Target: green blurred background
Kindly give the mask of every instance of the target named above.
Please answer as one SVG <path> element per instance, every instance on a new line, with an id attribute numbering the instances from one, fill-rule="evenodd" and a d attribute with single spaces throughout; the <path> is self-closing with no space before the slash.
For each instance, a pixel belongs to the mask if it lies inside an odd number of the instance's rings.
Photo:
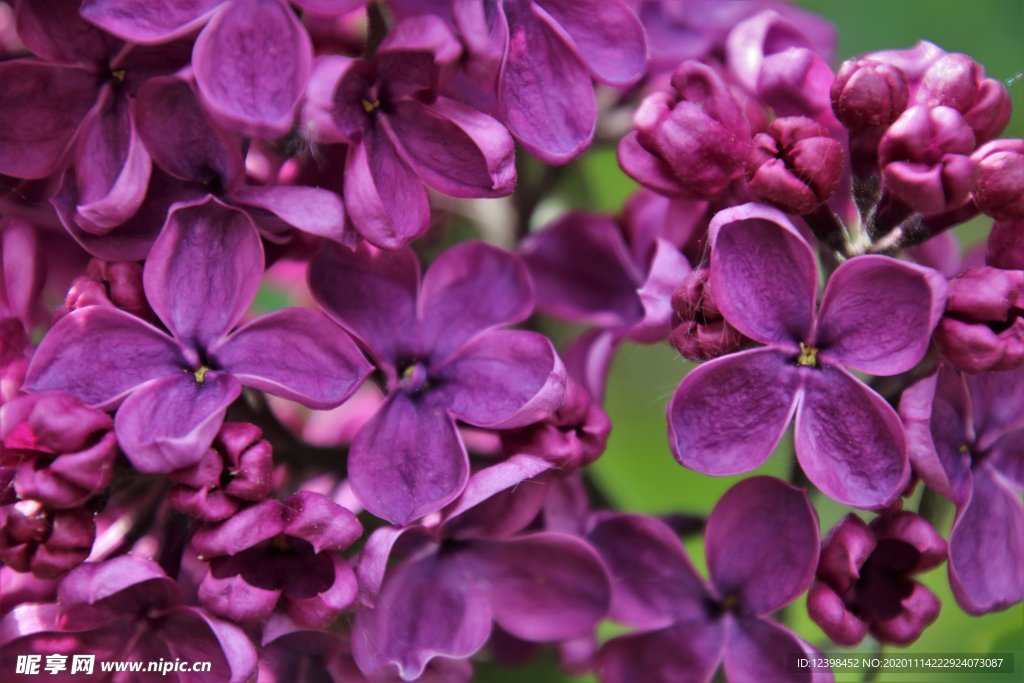
<path id="1" fill-rule="evenodd" d="M 657 514 L 680 511 L 705 514 L 738 477 L 713 478 L 684 470 L 674 460 L 667 446 L 665 408 L 681 377 L 691 366 L 666 345 L 647 347 L 628 345 L 620 350 L 612 366 L 606 406 L 614 426 L 607 453 L 592 467 L 601 490 L 622 509 Z M 949 51 L 967 52 L 985 66 L 988 75 L 1006 82 L 1015 102 L 1015 115 L 1004 137 L 1024 137 L 1024 0 L 802 0 L 801 5 L 834 21 L 839 31 L 839 59 L 878 49 L 908 47 L 923 38 Z M 938 653 L 1015 653 L 1014 674 L 903 674 L 882 672 L 873 680 L 910 683 L 922 681 L 959 683 L 1024 681 L 1024 606 L 975 619 L 961 611 L 950 595 L 945 565 L 923 577 L 925 582 L 944 602 L 940 619 L 910 648 L 885 647 L 885 654 Z M 568 206 L 615 212 L 635 186 L 616 166 L 613 149 L 597 148 L 575 163 L 554 194 L 554 202 L 539 211 L 548 215 Z M 485 664 L 478 667 L 478 680 L 494 683 L 504 681 L 589 681 L 565 676 L 547 659 L 520 670 L 505 670 Z M 789 608 L 783 617 L 800 635 L 827 652 L 839 652 L 810 621 L 802 601 Z M 758 473 L 787 477 L 792 450 L 788 436 L 776 453 Z M 816 494 L 814 498 L 824 533 L 848 510 Z M 984 238 L 988 225 L 982 220 L 958 234 L 966 245 Z M 696 565 L 704 572 L 702 541 L 699 537 L 685 543 Z M 864 681 L 864 674 L 841 674 L 837 681 Z M 945 509 L 941 531 L 947 534 L 953 510 Z M 873 648 L 867 640 L 860 650 L 868 654 Z"/>

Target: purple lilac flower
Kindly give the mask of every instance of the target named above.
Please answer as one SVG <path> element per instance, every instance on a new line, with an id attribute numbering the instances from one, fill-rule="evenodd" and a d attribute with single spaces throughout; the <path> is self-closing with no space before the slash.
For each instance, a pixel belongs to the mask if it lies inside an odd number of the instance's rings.
<path id="1" fill-rule="evenodd" d="M 949 281 L 949 297 L 945 313 L 936 330 L 936 343 L 948 362 L 957 368 L 970 373 L 1008 370 L 1024 365 L 1024 271 L 999 269 L 990 267 L 977 267 L 964 269 Z"/>
<path id="2" fill-rule="evenodd" d="M 727 681 L 832 681 L 830 672 L 805 669 L 796 674 L 791 667 L 793 657 L 813 655 L 815 649 L 770 617 L 771 613 L 791 603 L 811 585 L 819 551 L 818 521 L 805 492 L 770 477 L 755 477 L 736 484 L 719 500 L 708 518 L 705 536 L 709 581 L 704 581 L 693 567 L 674 531 L 656 518 L 616 513 L 597 519 L 588 536 L 608 566 L 613 579 L 611 618 L 639 630 L 607 641 L 596 656 L 597 672 L 602 683 L 673 683 L 681 681 L 709 681 L 722 663 Z"/>
<path id="3" fill-rule="evenodd" d="M 468 658 L 488 641 L 494 623 L 511 635 L 532 642 L 547 642 L 588 635 L 607 611 L 610 593 L 607 574 L 596 552 L 579 537 L 557 532 L 518 533 L 539 512 L 546 486 L 528 481 L 552 466 L 537 458 L 517 456 L 474 475 L 461 499 L 448 509 L 435 527 L 380 528 L 369 539 L 358 566 L 362 599 L 352 631 L 353 654 L 361 669 L 371 675 L 386 672 L 396 673 L 404 680 L 415 680 L 434 657 Z"/>
<path id="4" fill-rule="evenodd" d="M 532 294 L 528 273 L 519 258 L 481 242 L 459 244 L 443 253 L 420 280 L 418 260 L 412 250 L 378 251 L 363 244 L 354 252 L 327 244 L 310 265 L 310 287 L 324 311 L 365 345 L 382 373 L 388 397 L 372 419 L 360 429 L 349 452 L 348 471 L 352 488 L 370 512 L 401 525 L 434 511 L 455 499 L 464 489 L 470 469 L 466 452 L 455 421 L 490 429 L 519 428 L 550 416 L 561 404 L 566 380 L 565 370 L 549 340 L 537 333 L 494 329 L 526 319 L 532 309 Z"/>
<path id="5" fill-rule="evenodd" d="M 201 459 L 219 431 L 227 407 L 240 393 L 242 384 L 280 395 L 312 407 L 333 407 L 347 399 L 371 369 L 348 337 L 319 313 L 297 308 L 276 311 L 234 329 L 255 295 L 262 275 L 265 254 L 253 223 L 246 215 L 210 197 L 198 203 L 179 205 L 172 212 L 145 265 L 144 287 L 151 306 L 170 334 L 109 305 L 92 306 L 69 313 L 50 330 L 34 354 L 25 383 L 30 391 L 63 390 L 76 396 L 87 405 L 107 409 L 121 404 L 114 422 L 118 440 L 134 466 L 144 472 L 165 472 L 193 465 Z"/>
<path id="6" fill-rule="evenodd" d="M 736 474 L 752 470 L 769 457 L 795 413 L 795 452 L 806 475 L 821 491 L 841 502 L 861 507 L 882 507 L 897 497 L 908 481 L 909 469 L 903 430 L 895 410 L 846 369 L 886 376 L 909 370 L 923 357 L 946 300 L 946 280 L 932 270 L 883 256 L 861 256 L 844 263 L 830 277 L 816 316 L 817 268 L 812 251 L 784 214 L 763 205 L 749 204 L 719 212 L 711 223 L 711 280 L 718 306 L 726 320 L 744 335 L 767 346 L 715 359 L 686 375 L 668 407 L 670 445 L 680 464 L 710 475 Z"/>
<path id="7" fill-rule="evenodd" d="M 939 566 L 946 558 L 946 542 L 925 520 L 912 512 L 902 511 L 876 517 L 869 525 L 855 515 L 847 515 L 833 528 L 824 543 L 815 581 L 808 595 L 808 610 L 811 617 L 836 644 L 855 646 L 870 632 L 879 642 L 906 645 L 917 639 L 925 628 L 938 618 L 941 605 L 938 597 L 911 576 Z"/>
<path id="8" fill-rule="evenodd" d="M 1021 499 L 1024 482 L 1024 373 L 1021 369 L 967 376 L 943 365 L 903 392 L 899 411 L 906 425 L 910 452 L 915 471 L 927 485 L 956 504 L 957 513 L 949 539 L 949 577 L 953 593 L 962 608 L 973 615 L 1008 608 L 1024 599 L 1024 506 Z"/>

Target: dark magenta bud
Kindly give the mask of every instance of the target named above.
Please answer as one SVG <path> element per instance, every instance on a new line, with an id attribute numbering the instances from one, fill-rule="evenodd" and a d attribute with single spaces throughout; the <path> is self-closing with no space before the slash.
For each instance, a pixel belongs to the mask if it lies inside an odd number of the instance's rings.
<path id="1" fill-rule="evenodd" d="M 830 94 L 833 111 L 837 119 L 849 130 L 856 131 L 887 126 L 894 122 L 907 107 L 909 96 L 908 84 L 902 70 L 894 65 L 862 57 L 849 60 L 842 64 L 832 84 Z"/>
<path id="2" fill-rule="evenodd" d="M 843 168 L 844 156 L 841 144 L 829 135 L 825 127 L 805 117 L 787 117 L 774 120 L 765 132 L 755 135 L 753 147 L 747 161 L 747 174 L 750 191 L 754 198 L 773 204 L 790 213 L 806 214 L 829 199 L 839 184 Z"/>
<path id="3" fill-rule="evenodd" d="M 141 264 L 133 262 L 109 262 L 93 258 L 88 264 L 86 274 L 75 279 L 70 288 L 65 301 L 65 310 L 70 311 L 87 306 L 101 304 L 113 305 L 137 316 L 145 318 L 153 317 L 143 289 Z"/>
<path id="4" fill-rule="evenodd" d="M 986 263 L 993 267 L 1012 270 L 1024 270 L 1024 220 L 1010 221 L 1003 221 L 997 220 L 994 224 L 988 238 L 986 254 Z"/>
<path id="5" fill-rule="evenodd" d="M 950 281 L 946 312 L 936 330 L 935 340 L 940 350 L 950 363 L 959 369 L 973 373 L 1014 369 L 1024 363 L 1024 271 L 1002 269 L 991 267 L 978 267 L 965 270 Z"/>
<path id="6" fill-rule="evenodd" d="M 975 203 L 982 212 L 999 220 L 1024 220 L 1024 139 L 1001 139 L 986 143 L 976 150 L 972 158 L 978 165 L 979 174 L 974 194 Z"/>
<path id="7" fill-rule="evenodd" d="M 84 561 L 91 551 L 95 535 L 95 527 L 91 514 L 84 508 L 56 511 L 47 509 L 41 502 L 34 500 L 23 500 L 0 509 L 0 561 L 18 572 L 30 572 L 38 578 L 54 578 L 69 571 Z"/>
<path id="8" fill-rule="evenodd" d="M 960 112 L 973 131 L 979 143 L 985 142 L 998 136 L 1008 123 L 1011 113 L 1011 105 L 1009 95 L 1004 85 L 998 81 L 986 77 L 982 66 L 965 54 L 951 53 L 943 56 L 931 64 L 924 74 L 914 96 L 914 104 L 931 107 L 948 106 Z"/>
<path id="9" fill-rule="evenodd" d="M 710 274 L 708 268 L 698 268 L 691 271 L 673 294 L 674 327 L 669 339 L 670 344 L 685 358 L 700 361 L 713 359 L 740 349 L 748 340 L 725 320 L 717 306 L 711 289 Z"/>

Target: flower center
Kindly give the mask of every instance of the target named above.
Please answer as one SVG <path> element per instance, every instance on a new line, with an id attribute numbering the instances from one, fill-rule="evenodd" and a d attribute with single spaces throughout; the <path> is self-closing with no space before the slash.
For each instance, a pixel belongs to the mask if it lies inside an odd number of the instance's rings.
<path id="1" fill-rule="evenodd" d="M 196 369 L 193 373 L 194 378 L 198 384 L 203 384 L 205 379 L 206 374 L 210 371 L 210 368 L 204 365 L 203 365 Z"/>
<path id="2" fill-rule="evenodd" d="M 116 69 L 111 72 L 111 76 L 118 82 L 124 82 L 126 75 L 126 69 Z"/>
<path id="3" fill-rule="evenodd" d="M 362 99 L 362 105 L 366 113 L 371 113 L 380 107 L 381 103 L 379 98 L 371 101 L 367 99 Z"/>
<path id="4" fill-rule="evenodd" d="M 399 386 L 409 393 L 417 393 L 422 391 L 428 387 L 428 380 L 427 371 L 423 363 L 414 361 L 408 364 L 402 369 L 399 380 Z"/>
<path id="5" fill-rule="evenodd" d="M 800 341 L 800 353 L 797 359 L 797 364 L 801 366 L 810 367 L 817 367 L 817 356 L 819 349 Z"/>

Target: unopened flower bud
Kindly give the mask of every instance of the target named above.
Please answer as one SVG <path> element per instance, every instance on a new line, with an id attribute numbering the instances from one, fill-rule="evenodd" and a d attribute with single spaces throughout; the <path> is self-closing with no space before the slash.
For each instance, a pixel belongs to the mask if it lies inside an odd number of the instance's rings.
<path id="1" fill-rule="evenodd" d="M 997 220 L 994 224 L 988 238 L 986 254 L 986 263 L 991 267 L 1013 270 L 1024 270 L 1024 220 L 1010 221 L 1003 221 Z"/>
<path id="2" fill-rule="evenodd" d="M 85 306 L 101 304 L 113 305 L 137 316 L 145 318 L 150 317 L 151 311 L 143 290 L 142 275 L 142 266 L 134 262 L 108 262 L 93 258 L 88 265 L 86 274 L 75 279 L 70 288 L 65 303 L 66 310 L 71 311 Z"/>
<path id="3" fill-rule="evenodd" d="M 961 113 L 974 132 L 979 143 L 987 141 L 997 136 L 1008 123 L 1011 112 L 1010 99 L 1005 87 L 998 81 L 986 78 L 983 67 L 967 55 L 955 53 L 945 55 L 930 65 L 924 74 L 914 96 L 914 104 L 931 107 L 944 106 L 951 107 Z"/>
<path id="4" fill-rule="evenodd" d="M 37 500 L 23 500 L 0 509 L 0 561 L 18 572 L 30 572 L 38 578 L 54 578 L 69 571 L 84 561 L 91 551 L 95 535 L 95 527 L 91 514 L 85 508 L 57 511 L 48 510 Z"/>
<path id="5" fill-rule="evenodd" d="M 966 269 L 950 281 L 946 312 L 937 329 L 935 338 L 940 350 L 950 363 L 962 370 L 973 373 L 1014 369 L 1024 364 L 1024 271 L 984 267 Z"/>
<path id="6" fill-rule="evenodd" d="M 805 117 L 787 117 L 774 120 L 766 131 L 755 136 L 753 148 L 747 162 L 749 189 L 754 198 L 773 204 L 790 213 L 806 214 L 829 199 L 838 186 L 842 174 L 844 156 L 841 144 L 830 136 L 825 127 Z"/>
<path id="7" fill-rule="evenodd" d="M 907 81 L 902 71 L 894 65 L 863 57 L 849 60 L 842 64 L 832 84 L 830 94 L 833 111 L 837 119 L 849 130 L 856 131 L 887 126 L 894 122 L 907 107 L 909 96 Z"/>
<path id="8" fill-rule="evenodd" d="M 708 268 L 696 268 L 689 273 L 673 295 L 674 328 L 669 338 L 670 343 L 684 358 L 701 361 L 712 359 L 740 349 L 748 340 L 725 320 L 717 306 L 710 285 Z"/>
<path id="9" fill-rule="evenodd" d="M 1002 139 L 992 141 L 978 148 L 972 157 L 978 165 L 979 172 L 974 198 L 979 209 L 986 214 L 1000 220 L 1024 220 L 1024 139 Z"/>

